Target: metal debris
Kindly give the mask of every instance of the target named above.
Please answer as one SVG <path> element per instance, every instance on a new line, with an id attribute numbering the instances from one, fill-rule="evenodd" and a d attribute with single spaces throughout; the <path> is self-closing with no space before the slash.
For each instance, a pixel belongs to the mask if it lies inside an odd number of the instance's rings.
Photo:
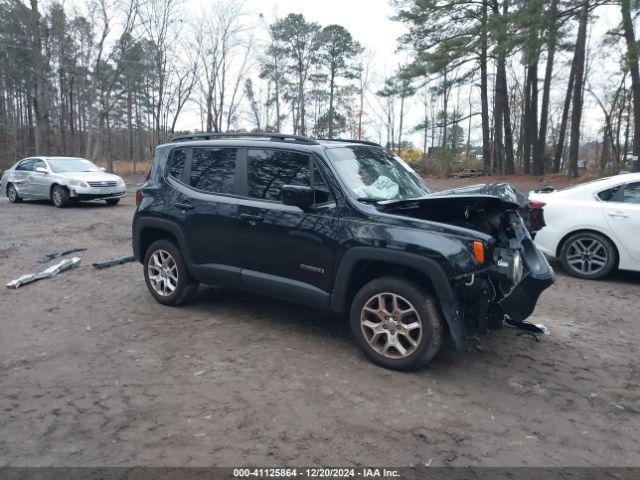
<path id="1" fill-rule="evenodd" d="M 38 263 L 47 263 L 52 260 L 60 257 L 65 256 L 69 254 L 88 250 L 85 248 L 69 248 L 71 249 L 64 250 L 60 252 L 52 253 L 46 255 L 42 257 L 38 260 Z"/>
<path id="2" fill-rule="evenodd" d="M 63 271 L 73 268 L 80 264 L 81 260 L 78 256 L 72 258 L 63 260 L 59 263 L 48 268 L 42 272 L 26 274 L 6 284 L 7 288 L 17 288 L 23 285 L 37 281 L 44 278 L 52 277 Z"/>
<path id="3" fill-rule="evenodd" d="M 133 256 L 127 256 L 125 257 L 111 259 L 106 261 L 93 263 L 93 268 L 100 269 L 109 268 L 113 266 L 120 265 L 126 263 L 133 262 L 136 258 Z"/>

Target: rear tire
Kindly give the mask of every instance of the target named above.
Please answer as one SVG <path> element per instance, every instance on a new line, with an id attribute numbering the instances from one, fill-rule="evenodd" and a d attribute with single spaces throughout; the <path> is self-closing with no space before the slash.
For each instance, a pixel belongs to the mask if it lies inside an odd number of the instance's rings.
<path id="1" fill-rule="evenodd" d="M 116 199 L 109 199 L 105 200 L 106 204 L 111 206 L 116 205 L 118 204 L 120 200 L 119 198 L 114 198 Z"/>
<path id="2" fill-rule="evenodd" d="M 11 203 L 21 203 L 23 200 L 18 194 L 16 187 L 11 183 L 8 183 L 6 193 L 8 198 Z"/>
<path id="3" fill-rule="evenodd" d="M 372 362 L 385 368 L 404 371 L 415 370 L 427 364 L 438 352 L 443 342 L 444 332 L 444 324 L 436 302 L 428 292 L 412 282 L 400 277 L 380 277 L 364 285 L 356 295 L 350 308 L 350 325 L 352 333 L 359 347 Z"/>
<path id="4" fill-rule="evenodd" d="M 54 205 L 59 208 L 64 208 L 68 207 L 71 203 L 71 201 L 68 189 L 60 185 L 53 185 L 51 192 L 51 199 Z"/>
<path id="5" fill-rule="evenodd" d="M 148 290 L 159 303 L 170 306 L 176 306 L 184 304 L 193 299 L 198 290 L 198 283 L 192 278 L 187 269 L 179 249 L 174 243 L 166 239 L 160 239 L 151 244 L 145 253 L 144 262 L 144 276 Z"/>
<path id="6" fill-rule="evenodd" d="M 566 272 L 575 277 L 586 279 L 598 279 L 604 277 L 610 273 L 615 269 L 617 262 L 617 254 L 615 248 L 610 240 L 603 235 L 593 232 L 580 232 L 570 236 L 563 244 L 560 255 L 560 260 Z"/>

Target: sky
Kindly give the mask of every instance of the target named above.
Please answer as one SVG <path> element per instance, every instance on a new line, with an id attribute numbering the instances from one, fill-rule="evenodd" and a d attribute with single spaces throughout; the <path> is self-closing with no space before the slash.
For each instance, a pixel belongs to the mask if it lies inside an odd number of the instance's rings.
<path id="1" fill-rule="evenodd" d="M 406 53 L 397 51 L 397 38 L 405 32 L 403 24 L 390 20 L 395 13 L 388 0 L 245 0 L 246 22 L 250 25 L 254 25 L 255 35 L 259 42 L 265 38 L 265 23 L 270 23 L 277 17 L 281 18 L 290 13 L 302 13 L 308 20 L 318 22 L 323 26 L 334 23 L 342 25 L 350 31 L 355 39 L 373 53 L 374 61 L 374 71 L 372 75 L 372 90 L 378 88 L 385 76 L 389 76 L 406 58 Z M 606 95 L 610 79 L 610 72 L 619 72 L 619 67 L 615 55 L 598 55 L 598 48 L 592 48 L 591 72 L 593 90 Z M 600 7 L 598 17 L 591 25 L 590 44 L 595 47 L 606 31 L 618 22 L 618 13 L 616 7 Z M 587 95 L 585 99 L 585 109 L 583 115 L 583 139 L 588 140 L 596 137 L 602 121 L 602 115 L 594 99 Z M 419 123 L 423 107 L 417 94 L 408 107 L 405 123 L 409 128 Z M 200 128 L 199 116 L 193 107 L 181 117 L 178 127 L 182 129 L 193 129 Z M 552 93 L 552 101 L 558 105 L 562 103 L 566 83 L 563 79 L 566 73 L 560 72 L 553 84 L 558 86 Z M 187 0 L 191 10 L 195 12 L 208 7 L 212 0 Z M 461 98 L 463 115 L 465 115 L 469 87 L 463 87 L 459 93 Z M 480 129 L 475 127 L 472 131 L 472 143 L 479 143 L 481 134 Z M 417 145 L 421 145 L 421 134 L 411 134 L 409 139 Z M 558 55 L 558 61 L 570 62 L 570 53 Z M 377 103 L 370 93 L 370 105 Z M 476 87 L 473 96 L 479 95 Z M 264 15 L 264 20 L 260 20 L 260 14 Z M 514 68 L 521 69 L 520 64 Z"/>

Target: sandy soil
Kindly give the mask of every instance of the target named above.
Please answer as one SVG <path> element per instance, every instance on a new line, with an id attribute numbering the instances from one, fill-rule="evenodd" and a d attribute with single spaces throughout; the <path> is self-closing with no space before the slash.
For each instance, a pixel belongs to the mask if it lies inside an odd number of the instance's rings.
<path id="1" fill-rule="evenodd" d="M 0 289 L 0 466 L 71 465 L 165 465 L 169 466 L 314 464 L 321 465 L 607 465 L 640 465 L 640 368 L 638 364 L 640 274 L 619 273 L 601 282 L 580 281 L 559 272 L 557 283 L 543 294 L 533 321 L 546 323 L 552 334 L 537 341 L 510 328 L 480 337 L 472 351 L 460 355 L 449 344 L 426 370 L 404 375 L 370 365 L 356 349 L 345 322 L 320 312 L 257 297 L 202 288 L 196 303 L 176 309 L 159 306 L 146 291 L 141 266 L 133 263 L 95 272 L 91 262 L 129 254 L 133 195 L 116 207 L 93 203 L 62 211 L 42 202 L 12 205 L 0 198 L 0 277 L 4 283 L 36 268 L 39 256 L 70 247 L 87 247 L 79 268 L 16 290 Z"/>

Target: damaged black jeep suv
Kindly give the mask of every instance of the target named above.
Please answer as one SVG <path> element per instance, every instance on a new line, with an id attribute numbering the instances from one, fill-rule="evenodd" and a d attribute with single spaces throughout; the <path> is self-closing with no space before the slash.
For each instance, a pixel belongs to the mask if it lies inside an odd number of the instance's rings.
<path id="1" fill-rule="evenodd" d="M 391 369 L 408 370 L 422 366 L 436 355 L 446 335 L 450 335 L 459 350 L 467 349 L 472 333 L 499 327 L 504 320 L 520 326 L 533 311 L 540 293 L 554 282 L 554 272 L 533 243 L 522 218 L 522 197 L 508 185 L 483 185 L 434 193 L 404 161 L 375 143 L 346 140 L 316 140 L 299 136 L 268 133 L 229 133 L 184 135 L 158 147 L 149 177 L 136 194 L 137 208 L 133 222 L 133 248 L 136 259 L 142 263 L 148 290 L 159 303 L 178 306 L 192 297 L 201 283 L 258 293 L 330 311 L 348 317 L 354 338 L 366 356 L 375 363 Z"/>

